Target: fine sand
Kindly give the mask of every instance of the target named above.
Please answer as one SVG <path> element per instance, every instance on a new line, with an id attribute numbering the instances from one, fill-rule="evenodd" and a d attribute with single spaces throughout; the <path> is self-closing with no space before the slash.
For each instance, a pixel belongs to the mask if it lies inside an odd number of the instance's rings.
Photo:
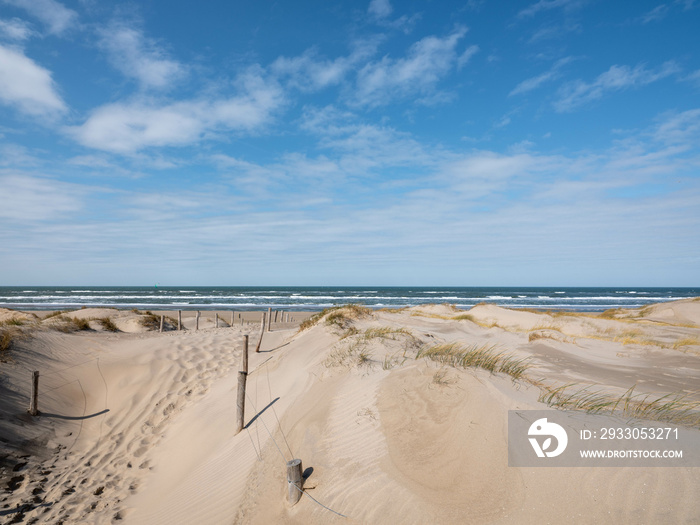
<path id="1" fill-rule="evenodd" d="M 194 312 L 184 312 L 182 331 L 177 331 L 177 312 L 143 313 L 110 309 L 85 309 L 53 316 L 0 309 L 0 327 L 10 347 L 0 353 L 0 523 L 125 523 L 129 524 L 340 523 L 700 523 L 700 468 L 517 468 L 508 466 L 508 410 L 550 408 L 539 400 L 542 392 L 570 383 L 620 396 L 634 385 L 636 394 L 685 395 L 684 402 L 700 402 L 700 300 L 686 300 L 595 316 L 510 310 L 486 304 L 464 311 L 445 304 L 369 312 L 352 307 L 332 312 L 299 332 L 300 314 L 293 321 L 280 318 L 264 336 L 260 353 L 254 353 L 260 333 L 260 312 L 249 312 L 243 320 L 223 311 L 218 329 L 212 313 L 204 311 L 197 331 Z M 527 358 L 528 368 L 520 379 L 482 369 L 452 366 L 422 357 L 426 349 L 451 343 L 491 347 L 517 358 Z M 250 336 L 250 356 L 244 430 L 236 434 L 236 393 L 244 336 Z M 295 457 L 303 461 L 305 494 L 294 507 L 287 502 L 286 462 Z M 39 417 L 27 414 L 33 370 L 40 371 Z M 692 433 L 700 440 L 700 424 L 692 422 Z M 165 314 L 164 332 L 159 333 L 159 314 Z"/>

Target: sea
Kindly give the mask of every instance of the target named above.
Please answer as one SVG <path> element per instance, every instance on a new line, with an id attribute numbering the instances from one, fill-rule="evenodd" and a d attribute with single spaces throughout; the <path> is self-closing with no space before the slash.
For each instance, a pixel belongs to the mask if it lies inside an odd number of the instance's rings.
<path id="1" fill-rule="evenodd" d="M 613 308 L 636 308 L 651 304 L 700 296 L 700 288 L 640 288 L 606 287 L 602 288 L 540 287 L 280 287 L 225 287 L 157 286 L 100 287 L 86 286 L 0 287 L 0 307 L 24 310 L 59 310 L 86 307 L 112 307 L 124 309 L 137 309 L 259 310 L 268 308 L 303 311 L 315 311 L 330 307 L 352 303 L 374 308 L 398 308 L 415 305 L 448 303 L 463 309 L 485 302 L 511 308 L 526 308 L 590 312 L 602 311 Z"/>

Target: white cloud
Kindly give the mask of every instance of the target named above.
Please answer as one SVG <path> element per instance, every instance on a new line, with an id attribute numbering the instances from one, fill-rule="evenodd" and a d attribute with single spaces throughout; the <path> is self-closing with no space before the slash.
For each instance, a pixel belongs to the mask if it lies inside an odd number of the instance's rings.
<path id="1" fill-rule="evenodd" d="M 457 66 L 459 70 L 466 65 L 470 61 L 473 56 L 479 52 L 480 48 L 476 45 L 471 45 L 461 54 L 457 60 Z"/>
<path id="2" fill-rule="evenodd" d="M 18 41 L 22 41 L 27 39 L 31 36 L 33 32 L 30 27 L 25 21 L 15 18 L 8 20 L 4 20 L 0 19 L 0 37 L 3 37 L 9 40 Z"/>
<path id="3" fill-rule="evenodd" d="M 556 72 L 551 70 L 537 76 L 529 78 L 519 83 L 509 94 L 509 96 L 535 90 L 543 84 L 558 77 L 560 75 Z"/>
<path id="4" fill-rule="evenodd" d="M 389 1 L 390 0 L 371 0 L 368 9 L 369 14 L 378 18 L 386 18 L 392 13 L 393 9 Z"/>
<path id="5" fill-rule="evenodd" d="M 661 4 L 656 7 L 643 15 L 641 18 L 642 23 L 645 24 L 654 21 L 660 20 L 664 18 L 668 13 L 668 6 L 665 4 Z"/>
<path id="6" fill-rule="evenodd" d="M 133 153 L 144 148 L 192 144 L 219 130 L 252 131 L 268 123 L 272 112 L 283 103 L 283 95 L 280 88 L 272 82 L 266 82 L 254 73 L 248 73 L 239 80 L 241 94 L 228 98 L 190 100 L 166 104 L 160 104 L 149 101 L 107 104 L 95 110 L 83 125 L 66 128 L 67 133 L 84 145 L 92 148 L 119 153 Z"/>
<path id="7" fill-rule="evenodd" d="M 4 0 L 5 3 L 21 8 L 37 18 L 47 25 L 51 34 L 59 35 L 73 27 L 77 24 L 78 18 L 77 13 L 54 0 Z"/>
<path id="8" fill-rule="evenodd" d="M 665 63 L 656 71 L 647 69 L 644 65 L 638 65 L 633 69 L 628 66 L 612 65 L 608 71 L 598 76 L 595 81 L 589 83 L 579 80 L 567 83 L 559 91 L 558 98 L 554 103 L 555 109 L 559 112 L 567 112 L 587 103 L 602 98 L 607 92 L 623 90 L 627 88 L 640 86 L 652 83 L 679 72 L 681 68 L 674 62 L 670 61 Z"/>
<path id="9" fill-rule="evenodd" d="M 573 59 L 572 57 L 566 57 L 559 60 L 554 64 L 550 70 L 537 76 L 529 78 L 519 83 L 509 94 L 510 96 L 531 91 L 538 88 L 543 84 L 549 81 L 554 80 L 560 77 L 559 69 Z"/>
<path id="10" fill-rule="evenodd" d="M 668 115 L 665 118 L 659 125 L 654 134 L 655 139 L 661 142 L 669 144 L 684 144 L 689 148 L 697 149 L 700 137 L 700 109 L 692 109 L 681 113 Z"/>
<path id="11" fill-rule="evenodd" d="M 296 57 L 278 57 L 270 66 L 270 70 L 277 78 L 286 79 L 291 86 L 304 91 L 313 91 L 342 83 L 346 76 L 352 69 L 375 53 L 378 43 L 378 39 L 357 40 L 354 44 L 354 48 L 350 55 L 336 58 L 332 60 L 319 57 L 316 49 L 311 49 Z"/>
<path id="12" fill-rule="evenodd" d="M 431 91 L 442 77 L 446 75 L 457 60 L 455 49 L 459 41 L 466 33 L 466 28 L 459 28 L 449 36 L 440 38 L 434 36 L 426 37 L 413 44 L 405 58 L 392 59 L 385 55 L 380 61 L 367 64 L 358 73 L 355 101 L 359 104 L 372 106 L 389 103 L 396 98 L 415 93 L 425 93 Z"/>
<path id="13" fill-rule="evenodd" d="M 530 17 L 542 11 L 546 11 L 559 8 L 570 9 L 574 9 L 582 6 L 585 2 L 585 0 L 539 0 L 539 1 L 522 10 L 518 14 L 519 17 Z"/>
<path id="14" fill-rule="evenodd" d="M 54 82 L 49 71 L 37 64 L 18 50 L 0 45 L 0 101 L 8 105 L 13 106 L 23 113 L 36 117 L 53 118 L 66 111 L 66 107 L 63 101 L 56 91 Z"/>
<path id="15" fill-rule="evenodd" d="M 137 80 L 145 88 L 163 88 L 171 85 L 185 74 L 185 68 L 178 62 L 167 57 L 167 53 L 163 50 L 152 40 L 145 37 L 142 31 L 120 24 L 114 24 L 100 31 L 100 46 L 108 52 L 112 64 L 126 76 Z"/>
<path id="16" fill-rule="evenodd" d="M 6 196 L 0 209 L 0 218 L 16 221 L 42 221 L 55 219 L 62 216 L 79 211 L 82 207 L 82 201 L 78 196 L 84 192 L 82 187 L 46 178 L 20 173 L 0 173 L 0 186 Z"/>

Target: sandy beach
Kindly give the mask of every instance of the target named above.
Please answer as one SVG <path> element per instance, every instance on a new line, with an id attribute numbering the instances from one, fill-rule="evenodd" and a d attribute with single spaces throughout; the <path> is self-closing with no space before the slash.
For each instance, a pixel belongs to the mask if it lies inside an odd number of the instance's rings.
<path id="1" fill-rule="evenodd" d="M 508 467 L 508 410 L 551 409 L 543 396 L 565 403 L 553 394 L 562 386 L 581 393 L 587 387 L 617 399 L 633 387 L 638 399 L 654 400 L 671 393 L 678 405 L 648 416 L 673 419 L 684 406 L 682 425 L 700 439 L 700 299 L 594 314 L 512 310 L 485 303 L 463 311 L 447 304 L 372 311 L 357 307 L 338 308 L 322 315 L 294 314 L 294 320 L 279 319 L 263 335 L 260 353 L 254 351 L 260 335 L 260 312 L 247 312 L 242 319 L 223 312 L 217 329 L 214 312 L 203 313 L 197 330 L 194 312 L 183 313 L 183 330 L 176 330 L 177 311 L 151 312 L 87 308 L 57 315 L 0 309 L 1 329 L 7 348 L 0 352 L 0 522 L 13 523 L 231 524 L 236 523 L 700 523 L 700 467 L 534 468 Z M 250 342 L 244 429 L 236 434 L 236 391 L 245 334 Z M 493 371 L 457 361 L 454 355 L 478 348 L 523 367 Z M 304 494 L 294 507 L 287 502 L 286 462 L 296 457 L 304 462 Z M 32 374 L 39 370 L 38 417 L 28 414 Z M 164 332 L 157 325 L 161 314 L 165 316 Z"/>

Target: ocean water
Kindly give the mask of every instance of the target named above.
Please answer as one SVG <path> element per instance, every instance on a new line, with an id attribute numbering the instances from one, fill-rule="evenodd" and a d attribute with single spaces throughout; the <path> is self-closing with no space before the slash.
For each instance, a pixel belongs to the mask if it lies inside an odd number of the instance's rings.
<path id="1" fill-rule="evenodd" d="M 0 287 L 0 307 L 31 310 L 66 309 L 83 307 L 104 307 L 154 309 L 216 309 L 257 310 L 269 308 L 291 310 L 318 310 L 328 307 L 352 303 L 361 304 L 371 308 L 391 308 L 433 303 L 449 303 L 465 309 L 483 301 L 511 308 L 530 308 L 577 311 L 600 311 L 612 308 L 633 308 L 656 303 L 700 296 L 700 288 L 559 288 L 449 287 L 186 287 L 99 287 L 77 286 L 73 287 Z"/>

